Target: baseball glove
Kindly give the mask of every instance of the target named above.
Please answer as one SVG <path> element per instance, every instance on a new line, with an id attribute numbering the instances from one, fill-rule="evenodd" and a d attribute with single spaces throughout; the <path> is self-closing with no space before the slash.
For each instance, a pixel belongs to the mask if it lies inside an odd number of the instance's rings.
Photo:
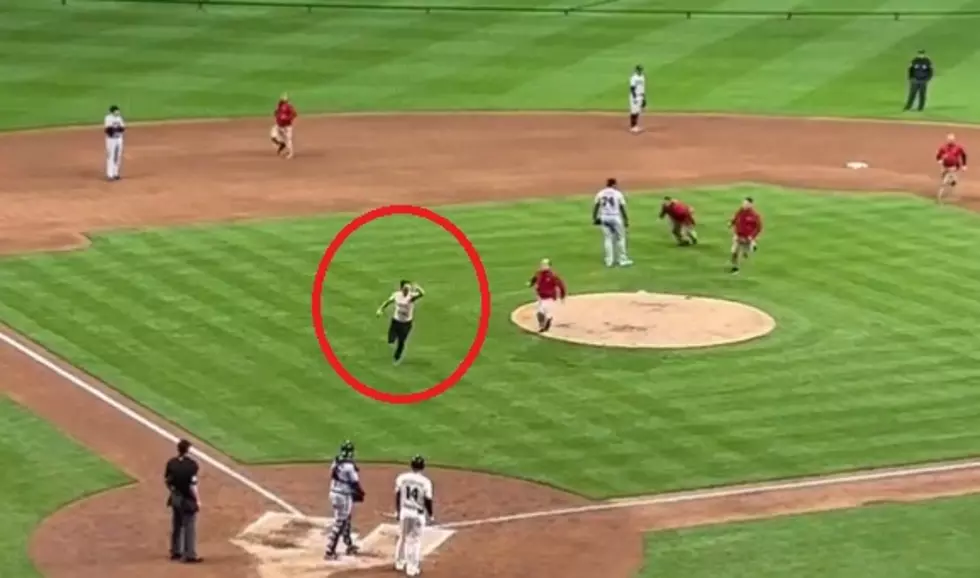
<path id="1" fill-rule="evenodd" d="M 362 490 L 356 490 L 352 496 L 352 500 L 356 503 L 360 503 L 364 502 L 365 498 L 365 492 Z"/>

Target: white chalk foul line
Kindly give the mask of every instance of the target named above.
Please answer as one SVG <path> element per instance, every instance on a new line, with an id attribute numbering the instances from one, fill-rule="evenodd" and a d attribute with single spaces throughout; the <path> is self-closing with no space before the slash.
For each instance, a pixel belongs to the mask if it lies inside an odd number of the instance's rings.
<path id="1" fill-rule="evenodd" d="M 132 409 L 108 395 L 95 386 L 67 371 L 51 360 L 23 344 L 5 332 L 0 331 L 0 340 L 50 371 L 109 406 L 113 409 L 165 439 L 174 443 L 179 441 L 178 437 Z M 287 512 L 300 516 L 305 516 L 301 511 L 270 491 L 228 466 L 209 455 L 195 448 L 191 451 L 197 458 L 272 502 Z"/>
<path id="2" fill-rule="evenodd" d="M 440 528 L 462 529 L 496 524 L 570 515 L 600 512 L 655 505 L 666 505 L 789 491 L 831 487 L 839 485 L 871 482 L 934 474 L 943 474 L 980 468 L 980 460 L 940 463 L 902 468 L 875 470 L 846 474 L 794 479 L 778 482 L 723 487 L 714 489 L 682 492 L 616 500 L 582 506 L 545 510 L 440 524 Z"/>

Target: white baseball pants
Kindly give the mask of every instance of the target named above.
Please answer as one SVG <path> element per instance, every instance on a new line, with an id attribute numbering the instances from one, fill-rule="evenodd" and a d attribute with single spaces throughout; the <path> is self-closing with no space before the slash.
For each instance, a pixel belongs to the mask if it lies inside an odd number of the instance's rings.
<path id="1" fill-rule="evenodd" d="M 399 516 L 399 529 L 395 552 L 395 562 L 396 568 L 403 568 L 408 575 L 414 576 L 419 574 L 421 562 L 422 540 L 426 524 L 426 515 L 412 510 L 402 510 Z"/>
<path id="2" fill-rule="evenodd" d="M 118 179 L 120 176 L 120 171 L 122 162 L 123 146 L 123 139 L 121 136 L 111 137 L 105 137 L 106 155 L 106 178 L 111 179 Z"/>
<path id="3" fill-rule="evenodd" d="M 615 263 L 622 265 L 627 264 L 629 261 L 627 250 L 626 229 L 621 218 L 617 217 L 600 217 L 600 223 L 603 235 L 604 258 L 604 262 L 607 267 L 611 267 Z"/>

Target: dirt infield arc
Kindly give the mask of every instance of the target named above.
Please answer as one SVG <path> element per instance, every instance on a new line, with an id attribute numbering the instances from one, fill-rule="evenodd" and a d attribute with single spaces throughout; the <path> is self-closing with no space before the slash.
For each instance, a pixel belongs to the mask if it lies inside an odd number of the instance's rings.
<path id="1" fill-rule="evenodd" d="M 298 156 L 289 162 L 275 158 L 265 144 L 266 120 L 139 126 L 128 132 L 123 182 L 102 181 L 103 151 L 99 129 L 33 132 L 0 136 L 0 204 L 0 253 L 84 247 L 86 233 L 100 230 L 360 209 L 388 202 L 445 203 L 591 192 L 604 177 L 616 174 L 630 189 L 748 181 L 839 190 L 904 190 L 929 195 L 934 187 L 933 147 L 950 128 L 938 126 L 784 119 L 686 116 L 651 118 L 648 132 L 637 137 L 623 130 L 621 117 L 604 115 L 430 115 L 308 118 L 297 129 Z M 488 520 L 460 530 L 425 568 L 427 577 L 557 575 L 571 578 L 632 576 L 642 560 L 641 531 L 857 505 L 877 500 L 905 500 L 980 491 L 980 469 L 965 469 L 820 485 L 798 485 L 733 495 L 693 495 L 683 500 L 642 501 L 581 512 L 492 521 L 511 514 L 590 506 L 586 499 L 533 483 L 495 476 L 448 470 L 435 471 L 442 520 Z M 228 540 L 272 506 L 257 494 L 213 470 L 205 474 L 206 495 L 202 550 L 211 560 L 197 568 L 175 567 L 165 560 L 165 511 L 159 484 L 159 468 L 171 445 L 10 347 L 0 344 L 0 385 L 4 392 L 123 469 L 137 483 L 72 504 L 45 520 L 31 539 L 30 554 L 44 575 L 58 578 L 202 576 L 221 578 L 257 576 L 252 559 Z M 307 513 L 324 515 L 323 466 L 240 467 L 245 473 Z M 365 468 L 369 496 L 387 496 L 395 470 L 389 466 Z M 388 507 L 384 498 L 361 510 L 358 530 L 369 531 Z M 980 207 L 980 186 L 965 182 L 960 203 Z M 871 168 L 857 171 L 844 168 L 850 160 L 866 161 Z M 957 128 L 966 141 L 980 136 L 980 130 Z M 359 576 L 389 576 L 388 570 L 365 570 Z"/>

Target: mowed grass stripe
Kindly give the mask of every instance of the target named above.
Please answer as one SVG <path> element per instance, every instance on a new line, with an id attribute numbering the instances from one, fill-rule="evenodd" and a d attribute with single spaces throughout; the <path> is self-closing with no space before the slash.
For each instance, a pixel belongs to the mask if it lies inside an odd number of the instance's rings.
<path id="1" fill-rule="evenodd" d="M 801 578 L 827 577 L 828 572 L 844 577 L 890 578 L 920 575 L 927 565 L 929 577 L 950 578 L 977 574 L 980 566 L 971 549 L 980 502 L 977 497 L 961 497 L 914 504 L 877 505 L 834 512 L 785 517 L 768 520 L 662 532 L 649 535 L 646 545 L 646 563 L 639 577 L 670 576 L 704 578 L 717 576 L 717 569 L 723 565 L 727 576 L 734 578 L 782 578 L 788 571 Z M 781 544 L 774 550 L 771 544 Z"/>
<path id="2" fill-rule="evenodd" d="M 61 311 L 62 307 L 78 307 L 85 313 L 79 332 L 99 331 L 99 335 L 83 336 L 79 342 L 98 343 L 106 340 L 110 366 L 121 368 L 124 374 L 154 372 L 166 377 L 176 397 L 167 401 L 166 415 L 180 418 L 202 412 L 215 413 L 218 420 L 229 388 L 238 389 L 246 379 L 258 379 L 275 388 L 257 390 L 252 397 L 255 403 L 271 391 L 281 391 L 274 374 L 264 375 L 260 364 L 253 363 L 255 347 L 260 347 L 265 357 L 274 354 L 274 348 L 268 348 L 267 331 L 249 331 L 247 323 L 229 328 L 229 316 L 221 311 L 221 300 L 173 299 L 175 283 L 184 277 L 180 273 L 164 278 L 145 274 L 140 267 L 141 259 L 133 259 L 125 271 L 102 269 L 97 274 L 117 287 L 110 300 L 92 296 L 85 292 L 73 295 L 70 300 L 56 294 L 46 298 L 55 309 L 49 316 L 71 315 L 71 310 Z M 207 409 L 195 403 L 201 384 L 207 384 L 214 409 Z M 126 329 L 106 335 L 102 327 L 114 328 L 112 324 L 107 326 L 101 321 L 110 317 L 122 318 Z M 154 396 L 154 392 L 137 381 L 131 385 L 142 399 Z M 215 377 L 213 361 L 223 359 L 236 361 L 219 369 L 224 373 Z M 187 316 L 184 323 L 167 323 L 175 308 Z M 289 367 L 289 358 L 277 359 L 277 368 Z M 192 286 L 190 294 L 201 297 L 200 286 Z M 113 374 L 99 376 L 113 382 L 120 378 Z M 275 415 L 261 424 L 275 422 Z M 211 431 L 202 431 L 200 435 L 210 435 Z M 213 441 L 224 442 L 218 435 Z M 57 278 L 59 274 L 52 270 L 51 275 Z"/>
<path id="3" fill-rule="evenodd" d="M 119 348 L 88 343 L 78 351 L 86 361 L 112 366 L 124 391 L 153 390 L 144 401 L 173 410 L 181 423 L 248 461 L 321 458 L 323 439 L 362 438 L 367 458 L 397 459 L 424 450 L 435 461 L 532 477 L 593 495 L 613 495 L 800 474 L 976 452 L 980 440 L 969 424 L 978 399 L 969 384 L 980 377 L 963 321 L 978 307 L 962 299 L 945 303 L 926 298 L 937 279 L 959 278 L 963 296 L 972 292 L 973 215 L 901 195 L 798 194 L 748 185 L 683 193 L 698 208 L 705 245 L 692 250 L 673 249 L 665 225 L 654 219 L 661 194 L 632 196 L 634 269 L 608 270 L 601 266 L 600 234 L 588 224 L 588 198 L 439 209 L 462 228 L 482 253 L 495 294 L 487 345 L 468 377 L 442 398 L 415 408 L 395 408 L 365 400 L 331 374 L 313 340 L 308 309 L 313 272 L 325 246 L 350 215 L 97 237 L 90 252 L 8 260 L 0 274 L 4 319 L 40 318 L 46 331 L 85 341 L 98 339 L 73 324 L 65 309 L 27 298 L 44 288 L 58 301 L 105 312 L 82 320 L 111 321 L 128 309 L 169 321 L 136 330 L 127 322 L 111 336 L 137 335 Z M 471 265 L 449 235 L 434 225 L 391 218 L 358 231 L 341 250 L 328 278 L 324 302 L 328 332 L 348 369 L 373 385 L 389 391 L 411 391 L 448 375 L 472 341 L 478 298 Z M 704 351 L 628 352 L 592 349 L 536 339 L 515 329 L 507 319 L 512 308 L 533 300 L 525 282 L 540 258 L 550 256 L 575 292 L 638 290 L 705 294 L 749 302 L 774 314 L 782 326 L 769 338 L 741 346 Z M 428 290 L 405 365 L 394 368 L 383 338 L 387 320 L 374 318 L 373 310 L 401 277 L 416 277 Z M 769 222 L 759 253 L 737 279 L 723 273 L 728 237 L 724 224 L 740 197 L 754 193 Z M 167 362 L 134 363 L 124 358 L 158 348 L 160 356 L 186 356 L 165 329 L 192 327 L 186 348 L 208 347 L 174 370 L 182 383 L 172 385 Z M 131 293 L 147 287 L 166 298 L 126 297 L 110 303 L 115 292 Z M 591 460 L 615 479 L 580 470 L 582 460 Z M 193 393 L 198 403 L 182 412 L 177 400 Z M 963 344 L 955 349 L 944 336 L 951 327 Z M 956 237 L 931 235 L 930 230 L 962 230 Z M 922 411 L 917 409 L 936 388 L 943 390 Z M 553 223 L 543 238 L 531 224 Z M 392 431 L 419 431 L 418 435 L 396 438 Z M 784 431 L 777 451 L 768 440 Z M 217 412 L 199 408 L 221 404 Z"/>
<path id="4" fill-rule="evenodd" d="M 762 55 L 766 59 L 762 66 L 747 70 L 714 88 L 700 99 L 699 105 L 704 108 L 725 108 L 733 106 L 771 110 L 785 108 L 787 104 L 831 83 L 835 79 L 856 68 L 866 68 L 864 62 L 886 52 L 894 60 L 892 46 L 916 35 L 930 24 L 928 20 L 907 19 L 903 21 L 873 24 L 875 33 L 868 35 L 869 22 L 861 19 L 844 19 L 815 20 L 821 30 L 818 37 L 797 38 L 800 25 L 810 27 L 810 21 L 778 22 L 768 31 L 770 35 L 789 41 L 789 45 L 769 47 Z M 893 6 L 894 2 L 881 2 L 875 9 L 887 10 Z M 948 3 L 951 9 L 968 2 Z"/>
<path id="5" fill-rule="evenodd" d="M 509 97 L 531 101 L 537 95 L 558 89 L 560 93 L 575 95 L 574 106 L 581 107 L 599 106 L 616 110 L 626 110 L 629 72 L 637 63 L 645 66 L 651 82 L 649 105 L 654 108 L 662 106 L 669 87 L 690 81 L 690 77 L 683 77 L 671 74 L 670 65 L 698 53 L 704 47 L 760 26 L 757 20 L 749 19 L 697 20 L 663 19 L 632 19 L 628 21 L 600 16 L 594 20 L 612 30 L 623 29 L 612 43 L 600 44 L 600 49 L 584 54 L 571 66 L 546 70 L 536 78 L 512 90 Z M 714 5 L 719 9 L 737 9 L 747 3 L 743 0 L 727 0 Z M 624 26 L 624 21 L 640 27 L 636 31 Z M 710 62 L 701 61 L 701 66 L 710 66 Z M 636 46 L 644 46 L 642 53 L 637 51 Z M 583 84 L 583 76 L 591 80 Z"/>
<path id="6" fill-rule="evenodd" d="M 970 108 L 962 93 L 976 90 L 978 86 L 976 75 L 956 75 L 957 66 L 975 57 L 977 49 L 952 40 L 966 37 L 975 29 L 976 19 L 966 16 L 965 17 L 929 18 L 911 20 L 919 25 L 914 34 L 904 35 L 888 49 L 878 52 L 834 81 L 815 88 L 808 94 L 797 99 L 790 104 L 790 108 L 804 108 L 832 112 L 843 96 L 847 98 L 847 114 L 858 116 L 873 110 L 886 110 L 889 106 L 897 116 L 904 103 L 906 88 L 904 78 L 897 77 L 894 70 L 900 63 L 896 61 L 898 54 L 913 55 L 918 49 L 927 49 L 936 64 L 936 80 L 930 85 L 930 113 L 939 118 L 953 120 Z M 973 11 L 980 10 L 980 3 L 976 0 L 959 1 L 952 0 L 941 5 L 945 8 Z M 883 37 L 888 29 L 885 22 L 864 34 L 868 42 Z M 853 50 L 853 46 L 844 49 Z"/>
<path id="7" fill-rule="evenodd" d="M 651 107 L 666 110 L 722 109 L 761 112 L 895 115 L 905 90 L 902 69 L 909 55 L 920 46 L 929 46 L 939 70 L 929 118 L 971 117 L 978 114 L 965 96 L 977 83 L 967 66 L 977 51 L 953 39 L 970 24 L 969 18 L 887 20 L 832 18 L 767 19 L 749 18 L 642 18 L 577 14 L 560 16 L 509 13 L 435 14 L 358 11 L 334 11 L 310 14 L 282 8 L 223 8 L 203 12 L 178 6 L 85 3 L 63 7 L 22 6 L 10 11 L 0 53 L 18 56 L 0 59 L 0 70 L 13 86 L 0 100 L 0 125 L 11 127 L 49 123 L 92 122 L 110 101 L 122 105 L 131 119 L 269 114 L 269 102 L 283 90 L 289 90 L 303 111 L 458 108 L 509 109 L 550 108 L 623 110 L 626 79 L 633 64 L 645 64 L 652 82 Z M 710 3 L 716 9 L 754 9 L 758 1 L 727 0 Z M 822 7 L 820 2 L 780 1 L 778 9 Z M 945 0 L 940 7 L 975 9 L 978 1 Z M 905 0 L 862 4 L 896 9 Z M 61 51 L 66 41 L 74 47 L 68 58 Z M 112 73 L 102 63 L 114 61 Z"/>
<path id="8" fill-rule="evenodd" d="M 266 315 L 267 310 L 294 319 L 309 307 L 307 303 L 283 304 L 271 301 L 278 293 L 261 291 L 265 288 L 262 282 L 247 274 L 245 283 L 224 282 L 223 264 L 240 262 L 247 256 L 213 238 L 207 260 L 189 268 L 186 264 L 180 274 L 157 277 L 149 274 L 140 285 L 157 285 L 164 294 L 194 295 L 198 300 L 194 308 L 205 323 L 198 332 L 185 333 L 182 338 L 185 348 L 206 356 L 207 360 L 228 360 L 231 366 L 221 371 L 234 371 L 238 378 L 233 381 L 216 379 L 213 385 L 217 395 L 241 395 L 237 390 L 245 383 L 255 381 L 263 386 L 253 391 L 251 396 L 255 404 L 255 413 L 250 418 L 259 420 L 261 426 L 255 443 L 260 444 L 263 438 L 286 435 L 286 439 L 294 435 L 294 420 L 317 419 L 317 408 L 304 403 L 292 407 L 291 400 L 301 399 L 310 392 L 298 388 L 295 384 L 319 377 L 314 365 L 308 363 L 306 355 L 316 353 L 315 346 L 301 349 L 284 345 L 301 339 L 307 333 Z M 281 415 L 262 417 L 261 408 L 277 403 L 291 410 Z M 238 306 L 245 306 L 251 315 L 235 324 L 231 310 Z M 271 371 L 256 361 L 264 357 L 274 360 Z M 259 271 L 265 264 L 258 261 L 249 271 Z M 238 417 L 227 416 L 229 423 Z M 212 365 L 201 360 L 206 368 Z M 186 359 L 191 356 L 184 355 L 177 358 Z"/>

